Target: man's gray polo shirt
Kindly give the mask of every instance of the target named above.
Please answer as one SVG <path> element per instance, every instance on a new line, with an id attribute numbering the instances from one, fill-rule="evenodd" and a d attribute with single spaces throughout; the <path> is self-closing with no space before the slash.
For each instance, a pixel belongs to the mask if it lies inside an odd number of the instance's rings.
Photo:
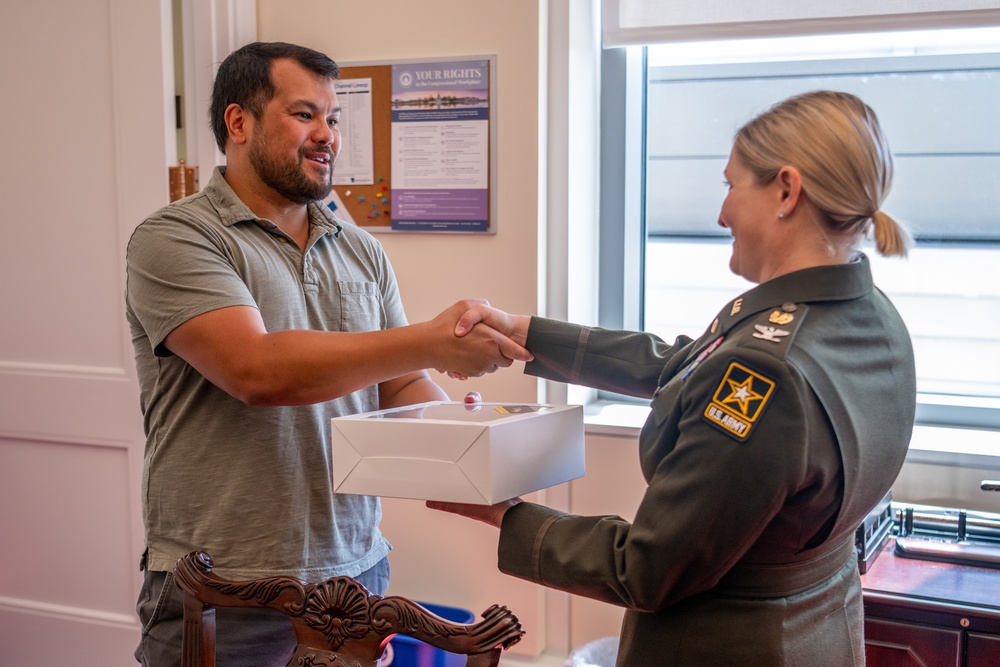
<path id="1" fill-rule="evenodd" d="M 215 309 L 234 306 L 257 307 L 268 331 L 303 329 L 330 331 L 367 331 L 406 325 L 393 270 L 380 245 L 371 235 L 351 225 L 340 224 L 322 203 L 310 203 L 311 234 L 305 253 L 271 222 L 256 218 L 226 184 L 219 168 L 203 191 L 161 209 L 137 227 L 127 248 L 127 316 L 135 349 L 147 441 L 142 488 L 150 570 L 170 570 L 179 557 L 197 548 L 209 551 L 223 576 L 246 578 L 282 574 L 311 580 L 362 573 L 387 555 L 390 547 L 377 528 L 382 514 L 378 498 L 333 494 L 329 436 L 330 417 L 378 409 L 377 386 L 325 403 L 300 407 L 251 407 L 226 394 L 161 345 L 169 332 L 188 319 Z"/>

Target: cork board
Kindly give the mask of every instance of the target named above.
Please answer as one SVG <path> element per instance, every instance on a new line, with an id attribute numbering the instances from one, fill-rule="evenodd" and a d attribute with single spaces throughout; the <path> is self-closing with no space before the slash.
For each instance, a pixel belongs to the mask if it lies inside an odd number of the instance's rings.
<path id="1" fill-rule="evenodd" d="M 329 202 L 336 216 L 345 217 L 345 212 L 359 226 L 374 232 L 496 233 L 495 199 L 495 56 L 471 56 L 467 57 L 346 64 L 340 65 L 341 81 L 370 79 L 372 183 L 335 184 Z M 407 100 L 400 79 L 415 88 L 424 86 L 421 96 L 437 95 L 437 109 L 422 101 Z M 352 138 L 345 135 L 339 163 L 351 148 L 347 144 Z M 394 161 L 397 168 L 397 184 L 406 184 L 406 189 L 394 190 Z M 425 171 L 414 168 L 420 164 L 430 165 Z M 460 76 L 473 73 L 481 76 L 473 79 Z M 418 172 L 425 177 L 412 177 Z M 351 122 L 342 114 L 345 123 Z"/>

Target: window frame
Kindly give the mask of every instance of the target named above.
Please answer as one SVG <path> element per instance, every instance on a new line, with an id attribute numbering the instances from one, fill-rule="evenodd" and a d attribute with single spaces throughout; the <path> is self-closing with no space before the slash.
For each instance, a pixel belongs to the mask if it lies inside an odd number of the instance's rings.
<path id="1" fill-rule="evenodd" d="M 601 165 L 600 248 L 598 313 L 600 326 L 613 329 L 644 330 L 642 310 L 645 299 L 644 253 L 647 240 L 645 214 L 646 116 L 648 56 L 646 47 L 631 46 L 604 50 L 601 62 Z M 918 428 L 953 429 L 959 438 L 963 429 L 1000 431 L 1000 399 L 920 393 L 917 398 L 916 423 Z M 601 413 L 616 406 L 635 407 L 645 403 L 634 398 L 606 392 L 598 392 L 597 401 L 591 408 L 596 425 L 602 423 Z M 950 446 L 937 451 L 931 446 L 926 456 L 910 451 L 918 461 L 959 465 L 968 460 Z M 983 457 L 980 449 L 976 456 L 977 467 L 1000 467 L 1000 450 Z M 608 417 L 605 425 L 613 430 L 636 416 L 635 410 L 625 412 L 631 416 L 620 422 L 618 417 Z"/>

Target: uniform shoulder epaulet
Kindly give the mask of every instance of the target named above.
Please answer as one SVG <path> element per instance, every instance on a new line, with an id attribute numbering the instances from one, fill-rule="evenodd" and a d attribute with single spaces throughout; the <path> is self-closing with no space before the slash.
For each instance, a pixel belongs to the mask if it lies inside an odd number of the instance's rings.
<path id="1" fill-rule="evenodd" d="M 796 333 L 804 321 L 808 311 L 808 305 L 789 302 L 761 312 L 748 320 L 741 332 L 739 345 L 747 345 L 767 351 L 779 357 L 784 357 L 793 342 Z"/>

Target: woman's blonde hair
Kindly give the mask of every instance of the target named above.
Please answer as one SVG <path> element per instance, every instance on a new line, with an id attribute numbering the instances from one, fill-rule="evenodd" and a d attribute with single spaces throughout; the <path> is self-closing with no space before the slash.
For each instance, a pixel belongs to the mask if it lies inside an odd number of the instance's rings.
<path id="1" fill-rule="evenodd" d="M 734 151 L 762 184 L 772 181 L 784 166 L 793 165 L 801 174 L 803 191 L 825 216 L 828 226 L 837 234 L 863 236 L 872 224 L 877 251 L 884 256 L 905 255 L 912 241 L 908 232 L 880 208 L 891 187 L 893 172 L 893 160 L 874 111 L 853 94 L 829 91 L 816 91 L 792 97 L 777 104 L 747 123 L 736 133 Z"/>

